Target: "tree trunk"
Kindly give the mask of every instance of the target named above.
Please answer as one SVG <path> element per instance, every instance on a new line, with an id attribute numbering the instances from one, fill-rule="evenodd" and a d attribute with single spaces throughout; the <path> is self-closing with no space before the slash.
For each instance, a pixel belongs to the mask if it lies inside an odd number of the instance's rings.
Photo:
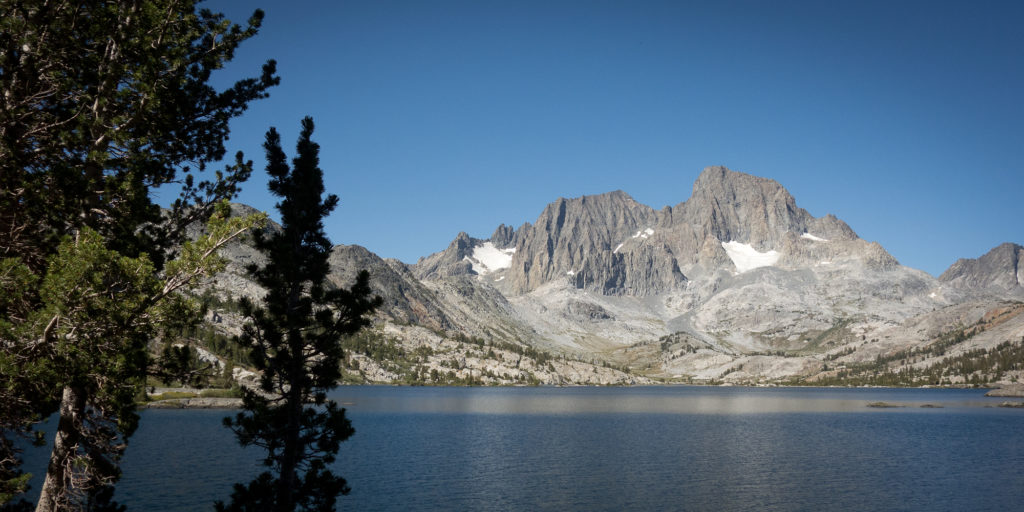
<path id="1" fill-rule="evenodd" d="M 67 493 L 67 487 L 71 476 L 67 473 L 77 450 L 81 435 L 78 426 L 81 422 L 85 407 L 85 394 L 83 389 L 67 385 L 63 390 L 59 413 L 60 417 L 46 474 L 37 506 L 36 512 L 53 512 L 63 509 L 62 505 L 66 505 Z"/>
<path id="2" fill-rule="evenodd" d="M 281 465 L 280 485 L 277 505 L 280 511 L 293 512 L 296 506 L 294 499 L 296 488 L 299 484 L 297 470 L 300 459 L 304 452 L 304 446 L 300 445 L 301 423 L 301 416 L 304 404 L 302 398 L 302 388 L 299 384 L 306 372 L 305 358 L 303 354 L 302 337 L 298 332 L 291 332 L 289 336 L 292 359 L 287 380 L 291 385 L 285 396 L 285 402 L 283 406 L 288 412 L 288 418 L 283 441 Z"/>

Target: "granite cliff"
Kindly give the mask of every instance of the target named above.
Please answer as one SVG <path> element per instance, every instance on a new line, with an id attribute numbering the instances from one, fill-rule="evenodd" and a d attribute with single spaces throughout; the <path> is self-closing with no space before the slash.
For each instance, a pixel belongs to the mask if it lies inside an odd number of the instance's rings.
<path id="1" fill-rule="evenodd" d="M 377 319 L 377 330 L 409 351 L 446 346 L 443 357 L 423 357 L 421 369 L 455 371 L 457 376 L 520 371 L 526 352 L 546 361 L 555 358 L 593 367 L 570 379 L 539 362 L 526 378 L 549 383 L 621 383 L 643 378 L 749 382 L 826 379 L 840 371 L 868 370 L 866 364 L 906 352 L 931 354 L 933 367 L 951 354 L 994 349 L 999 343 L 1024 339 L 1024 309 L 1017 301 L 1024 297 L 1024 247 L 1006 243 L 975 260 L 959 260 L 937 279 L 924 272 L 903 266 L 877 243 L 863 240 L 846 223 L 832 215 L 813 217 L 777 181 L 711 166 L 700 173 L 687 200 L 658 210 L 639 203 L 622 191 L 553 201 L 534 221 L 515 228 L 500 224 L 487 240 L 459 233 L 447 248 L 411 264 L 382 259 L 361 246 L 337 246 L 331 258 L 332 284 L 345 285 L 359 268 L 371 271 L 373 286 L 386 301 Z M 233 264 L 210 285 L 226 295 L 256 295 L 239 268 L 260 258 L 242 242 L 226 251 Z M 495 342 L 522 353 L 514 366 L 502 367 L 491 357 L 464 357 Z M 972 330 L 949 349 L 931 350 L 944 335 L 986 320 L 998 317 L 998 327 Z M 921 362 L 903 356 L 881 370 L 894 373 Z M 377 369 L 381 380 L 396 380 L 401 371 Z M 581 377 L 598 373 L 606 376 L 594 381 Z M 967 377 L 950 375 L 950 384 Z"/>
<path id="2" fill-rule="evenodd" d="M 950 286 L 963 289 L 970 289 L 1001 293 L 1005 293 L 1019 297 L 1024 296 L 1024 247 L 1013 243 L 1004 243 L 994 248 L 984 255 L 976 259 L 960 259 L 939 276 L 939 281 Z"/>

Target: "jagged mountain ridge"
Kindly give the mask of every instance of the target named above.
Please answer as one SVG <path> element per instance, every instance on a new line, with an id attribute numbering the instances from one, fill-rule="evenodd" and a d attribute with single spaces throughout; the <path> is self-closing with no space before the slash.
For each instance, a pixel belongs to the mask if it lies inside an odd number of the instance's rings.
<path id="1" fill-rule="evenodd" d="M 749 354 L 780 351 L 802 355 L 779 368 L 763 364 L 761 372 L 812 372 L 823 367 L 820 356 L 856 340 L 901 336 L 899 341 L 886 347 L 928 342 L 927 332 L 897 332 L 910 318 L 919 323 L 931 315 L 935 324 L 950 326 L 962 316 L 941 313 L 968 300 L 996 300 L 997 294 L 970 286 L 947 286 L 927 273 L 903 266 L 877 243 L 863 240 L 848 225 L 831 214 L 819 218 L 798 207 L 794 198 L 777 181 L 710 166 L 696 179 L 690 199 L 659 211 L 638 203 L 622 191 L 568 199 L 561 198 L 547 206 L 534 223 L 513 230 L 502 224 L 490 239 L 480 241 L 462 233 L 446 250 L 422 259 L 413 268 L 424 281 L 443 280 L 446 275 L 475 275 L 480 286 L 494 287 L 507 296 L 546 346 L 603 354 L 627 362 L 640 356 L 629 352 L 639 341 L 681 332 L 707 351 L 691 354 L 686 361 L 662 361 L 663 368 L 688 374 L 698 367 L 716 368 Z M 484 246 L 507 251 L 507 260 L 497 267 L 477 267 L 476 248 Z"/>
<path id="2" fill-rule="evenodd" d="M 1024 247 L 1014 243 L 1004 243 L 994 248 L 987 253 L 976 259 L 961 259 L 952 264 L 944 273 L 939 276 L 939 280 L 945 284 L 959 288 L 978 289 L 996 289 L 1012 292 L 1024 290 Z"/>
<path id="3" fill-rule="evenodd" d="M 509 341 L 564 354 L 644 368 L 652 375 L 745 381 L 815 376 L 827 370 L 826 361 L 864 361 L 911 347 L 930 344 L 939 331 L 981 318 L 1019 296 L 1021 246 L 1007 244 L 976 260 L 959 260 L 940 279 L 901 265 L 877 243 L 864 241 L 845 223 L 832 215 L 814 217 L 798 206 L 794 198 L 776 181 L 712 166 L 698 176 L 689 199 L 658 211 L 637 202 L 623 191 L 554 201 L 534 221 L 515 228 L 501 224 L 487 240 L 460 233 L 445 250 L 422 258 L 414 265 L 382 259 L 360 246 L 337 246 L 331 256 L 332 282 L 344 286 L 359 268 L 371 270 L 371 284 L 386 300 L 377 322 L 425 327 L 433 332 Z M 1011 315 L 998 333 L 1024 336 L 1024 315 Z M 244 279 L 236 274 L 223 279 L 226 288 L 237 288 Z M 404 327 L 393 332 L 425 339 Z M 981 346 L 995 345 L 996 337 L 982 338 Z M 657 345 L 659 339 L 677 340 Z"/>
<path id="4" fill-rule="evenodd" d="M 659 211 L 641 204 L 622 191 L 570 199 L 561 198 L 548 205 L 533 224 L 527 223 L 515 230 L 501 225 L 490 240 L 476 240 L 461 232 L 445 251 L 421 259 L 413 268 L 420 279 L 477 273 L 470 263 L 474 248 L 489 243 L 500 249 L 514 249 L 507 267 L 493 278 L 507 280 L 500 289 L 514 295 L 529 293 L 552 281 L 569 279 L 575 287 L 610 295 L 650 296 L 684 288 L 691 272 L 699 273 L 735 265 L 723 243 L 734 242 L 745 245 L 757 253 L 774 251 L 785 256 L 779 264 L 792 266 L 841 258 L 859 258 L 876 267 L 892 267 L 898 264 L 881 246 L 861 241 L 851 228 L 831 214 L 817 219 L 796 205 L 795 199 L 778 182 L 718 167 L 709 167 L 696 179 L 690 199 Z M 831 242 L 830 246 L 807 241 Z"/>

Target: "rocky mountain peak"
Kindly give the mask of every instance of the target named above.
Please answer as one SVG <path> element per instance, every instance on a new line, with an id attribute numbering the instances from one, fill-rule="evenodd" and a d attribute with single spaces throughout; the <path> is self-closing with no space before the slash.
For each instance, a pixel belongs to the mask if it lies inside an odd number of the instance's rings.
<path id="1" fill-rule="evenodd" d="M 515 229 L 502 223 L 494 232 L 489 240 L 498 248 L 502 248 L 515 247 L 517 240 Z"/>
<path id="2" fill-rule="evenodd" d="M 952 265 L 938 278 L 942 282 L 959 288 L 976 288 L 1024 292 L 1024 247 L 1014 243 L 1003 243 L 976 259 L 960 259 Z"/>
<path id="3" fill-rule="evenodd" d="M 510 268 L 510 288 L 517 293 L 527 292 L 555 279 L 566 279 L 580 287 L 593 288 L 606 292 L 623 289 L 625 274 L 615 267 L 617 261 L 622 261 L 622 255 L 616 256 L 618 247 L 638 233 L 657 225 L 657 215 L 651 208 L 637 202 L 625 192 L 615 191 L 603 194 L 566 199 L 560 198 L 546 207 L 528 232 L 523 234 Z"/>
<path id="4" fill-rule="evenodd" d="M 841 261 L 857 262 L 878 269 L 899 265 L 881 246 L 863 241 L 843 222 L 831 214 L 818 219 L 799 207 L 791 194 L 776 181 L 716 166 L 705 168 L 695 182 L 690 200 L 656 211 L 619 190 L 602 194 L 558 199 L 547 205 L 532 225 L 528 223 L 517 229 L 501 224 L 488 240 L 476 240 L 463 233 L 444 251 L 421 260 L 413 270 L 419 278 L 474 274 L 484 277 L 507 293 L 524 294 L 558 280 L 579 289 L 593 290 L 606 295 L 653 295 L 686 287 L 686 272 L 708 273 L 723 270 L 738 273 L 764 266 L 799 268 Z M 480 271 L 474 270 L 473 261 L 480 262 Z"/>
<path id="5" fill-rule="evenodd" d="M 707 167 L 696 180 L 691 197 L 683 204 L 686 220 L 700 231 L 711 235 L 724 242 L 735 241 L 749 244 L 756 249 L 763 251 L 780 248 L 787 232 L 803 233 L 807 231 L 809 222 L 813 217 L 804 210 L 797 207 L 794 198 L 776 181 L 730 170 L 724 167 Z"/>
<path id="6" fill-rule="evenodd" d="M 641 218 L 648 218 L 653 212 L 650 208 L 637 202 L 631 196 L 620 190 L 602 194 L 572 198 L 559 198 L 545 208 L 535 223 L 536 227 L 559 233 L 566 227 L 578 227 L 582 224 L 597 224 L 614 227 L 632 223 Z"/>
<path id="7" fill-rule="evenodd" d="M 471 237 L 466 232 L 460 232 L 444 251 L 420 259 L 414 266 L 414 274 L 419 279 L 431 277 L 443 277 L 470 274 L 472 270 L 471 264 L 467 261 L 466 257 L 472 254 L 474 248 L 479 241 Z"/>
<path id="8" fill-rule="evenodd" d="M 360 245 L 337 245 L 332 248 L 331 254 L 328 260 L 331 270 L 328 280 L 335 287 L 350 287 L 360 270 L 367 270 L 370 274 L 370 284 L 375 294 L 379 295 L 384 301 L 379 314 L 387 315 L 396 320 L 414 323 L 436 329 L 452 328 L 452 323 L 438 306 L 436 297 L 425 287 L 415 279 L 406 265 L 397 260 L 385 260 Z"/>
<path id="9" fill-rule="evenodd" d="M 710 166 L 703 169 L 693 184 L 692 197 L 704 195 L 710 195 L 726 200 L 741 197 L 750 189 L 756 188 L 774 192 L 780 191 L 785 192 L 784 188 L 774 180 L 732 170 L 723 166 Z"/>

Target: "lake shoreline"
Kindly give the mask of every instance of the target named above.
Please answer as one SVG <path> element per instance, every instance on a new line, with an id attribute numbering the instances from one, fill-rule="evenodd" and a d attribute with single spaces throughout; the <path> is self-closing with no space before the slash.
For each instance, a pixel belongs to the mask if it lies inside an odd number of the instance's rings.
<path id="1" fill-rule="evenodd" d="M 1024 459 L 1024 445 L 1014 442 L 1024 410 L 999 407 L 1007 399 L 983 397 L 985 389 L 754 388 L 703 386 L 488 388 L 384 386 L 344 386 L 328 395 L 347 411 L 357 431 L 331 469 L 344 476 L 353 490 L 344 503 L 348 509 L 398 512 L 417 502 L 417 510 L 676 510 L 682 502 L 692 509 L 745 510 L 757 502 L 760 510 L 1009 510 L 1019 503 L 1019 462 Z M 125 455 L 115 498 L 130 509 L 186 512 L 203 508 L 228 494 L 234 483 L 248 481 L 260 473 L 260 452 L 239 446 L 233 432 L 223 427 L 223 417 L 236 415 L 237 410 L 146 409 Z M 49 453 L 25 452 L 30 473 L 46 467 Z M 868 408 L 869 403 L 893 404 L 901 407 Z M 723 504 L 721 494 L 728 494 L 733 500 Z"/>
<path id="2" fill-rule="evenodd" d="M 351 383 L 339 384 L 336 388 L 361 387 L 447 388 L 549 388 L 555 389 L 584 388 L 665 388 L 688 387 L 713 388 L 766 389 L 912 389 L 987 390 L 991 393 L 1006 389 L 1004 384 L 989 386 L 956 385 L 948 386 L 927 385 L 917 386 L 888 386 L 866 385 L 855 386 L 831 385 L 756 384 L 713 384 L 691 383 L 664 383 L 621 385 L 617 384 L 609 385 L 580 384 L 548 385 L 543 384 L 537 385 L 514 384 L 510 385 L 448 385 L 372 382 L 370 383 Z M 1024 397 L 1024 386 L 1016 394 L 987 394 L 985 396 Z M 1001 391 L 1008 393 L 1015 391 Z"/>
<path id="3" fill-rule="evenodd" d="M 1018 383 L 1013 383 L 1011 384 L 1005 384 L 991 390 L 985 394 L 985 396 L 994 397 L 1013 397 L 1020 398 L 1024 397 L 1024 384 Z"/>
<path id="4" fill-rule="evenodd" d="M 241 398 L 219 398 L 198 397 L 194 398 L 179 398 L 153 401 L 140 405 L 139 409 L 239 409 L 243 407 L 243 402 Z"/>
<path id="5" fill-rule="evenodd" d="M 993 388 L 962 386 L 923 386 L 909 387 L 861 386 L 807 386 L 781 385 L 722 385 L 665 383 L 624 386 L 592 386 L 582 385 L 548 386 L 428 386 L 382 383 L 371 383 L 369 384 L 349 384 L 339 385 L 337 389 L 360 387 L 455 388 L 553 388 L 607 388 L 611 387 L 632 388 L 664 388 L 687 387 L 756 389 L 774 388 L 779 389 L 950 389 L 975 389 L 979 390 L 990 389 L 983 395 L 987 397 L 1020 398 L 1024 397 L 1024 384 L 1006 384 Z M 139 404 L 139 409 L 241 409 L 243 405 L 242 398 L 206 397 L 198 397 L 175 398 L 151 401 Z M 1017 403 L 1005 402 L 999 407 L 1020 407 Z M 867 404 L 868 407 L 881 408 L 879 404 Z M 902 404 L 897 405 L 885 404 L 891 407 L 906 407 Z"/>

